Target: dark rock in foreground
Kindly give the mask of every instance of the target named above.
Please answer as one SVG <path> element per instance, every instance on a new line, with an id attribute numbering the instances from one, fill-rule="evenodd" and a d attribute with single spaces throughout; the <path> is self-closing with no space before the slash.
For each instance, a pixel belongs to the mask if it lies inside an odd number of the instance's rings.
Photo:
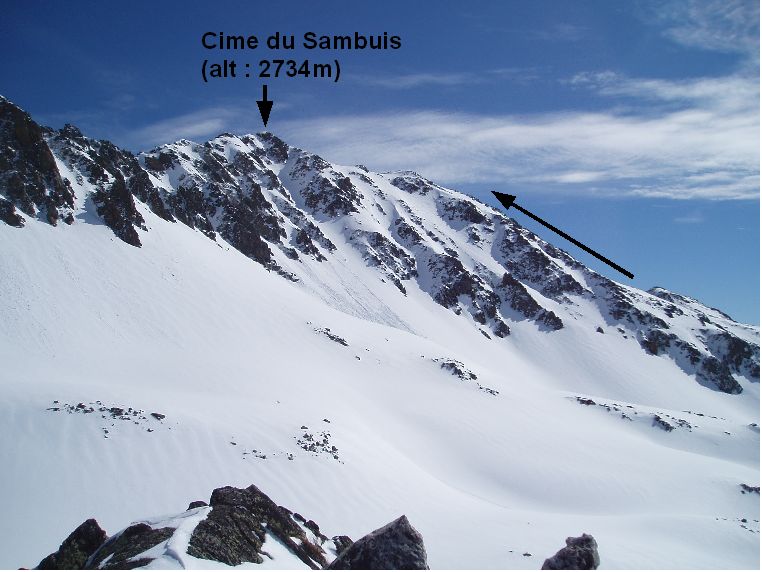
<path id="1" fill-rule="evenodd" d="M 230 486 L 214 489 L 208 506 L 204 501 L 193 501 L 185 512 L 166 518 L 162 523 L 136 522 L 109 538 L 94 519 L 86 520 L 66 538 L 58 550 L 41 561 L 37 569 L 133 569 L 161 565 L 168 557 L 183 566 L 187 565 L 181 553 L 213 563 L 236 566 L 246 563 L 267 564 L 276 558 L 266 550 L 274 543 L 286 548 L 290 555 L 284 562 L 279 554 L 275 566 L 295 563 L 288 558 L 297 557 L 307 568 L 341 570 L 428 570 L 427 555 L 422 535 L 415 529 L 404 515 L 354 542 L 345 535 L 327 537 L 316 522 L 278 505 L 255 486 L 243 489 Z M 566 546 L 544 562 L 542 569 L 597 569 L 600 563 L 596 540 L 590 535 L 584 534 L 580 537 L 566 539 Z M 194 527 L 180 526 L 181 522 L 191 523 Z M 174 537 L 181 528 L 180 537 Z"/>
<path id="2" fill-rule="evenodd" d="M 109 538 L 93 518 L 85 522 L 67 537 L 58 550 L 40 562 L 38 569 L 132 569 L 159 565 L 168 558 L 184 566 L 184 555 L 208 561 L 211 568 L 216 563 L 235 566 L 247 563 L 262 564 L 277 559 L 267 551 L 274 545 L 285 547 L 292 557 L 298 558 L 305 568 L 322 569 L 339 554 L 348 550 L 354 544 L 349 537 L 341 535 L 330 538 L 322 533 L 317 523 L 278 505 L 255 486 L 244 489 L 225 487 L 214 490 L 209 503 L 193 500 L 185 512 L 165 519 L 161 525 L 150 521 L 134 523 Z M 391 529 L 382 537 L 383 543 L 376 549 L 370 545 L 370 555 L 363 551 L 363 562 L 387 562 L 390 567 L 410 561 L 411 541 L 423 542 L 404 517 L 380 530 Z M 279 567 L 286 563 L 291 569 L 296 561 L 277 556 Z M 188 523 L 192 523 L 192 529 L 185 525 L 179 537 L 175 538 L 180 523 Z M 385 552 L 399 552 L 403 559 L 392 560 Z M 421 543 L 419 551 L 425 564 L 425 551 Z M 186 533 L 191 535 L 186 548 L 177 549 L 185 546 Z"/>
<path id="3" fill-rule="evenodd" d="M 130 526 L 121 532 L 108 539 L 87 561 L 86 568 L 91 569 L 131 569 L 143 567 L 151 563 L 153 559 L 148 557 L 140 558 L 135 557 L 159 544 L 165 542 L 171 538 L 176 529 L 167 527 L 155 529 L 145 523 L 138 523 Z"/>
<path id="4" fill-rule="evenodd" d="M 426 552 L 422 536 L 409 522 L 404 515 L 389 524 L 367 535 L 354 543 L 337 557 L 330 565 L 328 569 L 343 570 L 366 569 L 376 570 L 383 569 L 428 569 Z"/>
<path id="5" fill-rule="evenodd" d="M 247 562 L 260 563 L 264 562 L 263 556 L 270 557 L 263 549 L 267 533 L 273 535 L 295 555 L 310 568 L 318 569 L 327 565 L 326 554 L 322 548 L 309 540 L 303 529 L 298 525 L 290 511 L 277 505 L 256 487 L 252 485 L 245 489 L 226 487 L 213 491 L 210 502 L 212 509 L 206 518 L 195 529 L 189 542 L 188 555 L 233 566 Z M 328 540 L 320 532 L 316 524 L 312 523 L 315 536 L 320 540 Z"/>
<path id="6" fill-rule="evenodd" d="M 334 536 L 332 539 L 336 548 L 336 551 L 339 555 L 350 547 L 354 542 L 347 536 L 343 535 L 338 536 Z"/>
<path id="7" fill-rule="evenodd" d="M 102 530 L 95 519 L 88 519 L 76 528 L 62 543 L 57 551 L 44 558 L 38 565 L 36 569 L 47 570 L 74 569 L 82 569 L 91 554 L 96 551 L 107 538 L 106 532 Z"/>
<path id="8" fill-rule="evenodd" d="M 600 564 L 600 560 L 597 548 L 597 543 L 592 535 L 583 533 L 581 537 L 568 537 L 566 540 L 566 547 L 562 548 L 552 557 L 545 560 L 542 567 L 543 570 L 584 570 L 597 569 Z"/>

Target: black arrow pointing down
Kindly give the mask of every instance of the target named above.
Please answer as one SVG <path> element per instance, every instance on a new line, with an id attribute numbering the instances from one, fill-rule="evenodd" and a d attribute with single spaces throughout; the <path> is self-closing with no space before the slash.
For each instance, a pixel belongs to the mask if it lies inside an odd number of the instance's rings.
<path id="1" fill-rule="evenodd" d="M 269 118 L 274 102 L 267 99 L 267 85 L 263 85 L 263 94 L 262 99 L 256 101 L 262 120 L 266 128 Z"/>

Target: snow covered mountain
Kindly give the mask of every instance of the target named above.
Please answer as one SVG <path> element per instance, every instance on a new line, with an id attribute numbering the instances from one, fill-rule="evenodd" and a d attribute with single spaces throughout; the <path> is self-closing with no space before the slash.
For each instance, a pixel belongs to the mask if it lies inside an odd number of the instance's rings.
<path id="1" fill-rule="evenodd" d="M 405 512 L 425 536 L 431 567 L 536 568 L 556 549 L 559 539 L 585 531 L 596 536 L 603 567 L 759 567 L 759 407 L 759 330 L 684 296 L 657 287 L 644 292 L 599 275 L 490 206 L 410 172 L 383 173 L 332 164 L 266 133 L 240 136 L 225 133 L 203 144 L 179 140 L 136 156 L 109 143 L 88 138 L 71 125 L 57 131 L 40 126 L 18 107 L 0 97 L 0 381 L 3 389 L 0 457 L 4 490 L 13 491 L 0 531 L 0 565 L 14 567 L 36 563 L 80 523 L 93 515 L 108 528 L 153 513 L 171 513 L 185 500 L 224 485 L 258 485 L 287 506 L 301 506 L 329 528 L 357 536 Z"/>

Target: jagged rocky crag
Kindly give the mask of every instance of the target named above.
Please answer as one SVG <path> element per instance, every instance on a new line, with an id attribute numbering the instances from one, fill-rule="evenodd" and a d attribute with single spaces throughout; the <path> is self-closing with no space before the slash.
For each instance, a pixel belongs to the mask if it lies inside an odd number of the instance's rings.
<path id="1" fill-rule="evenodd" d="M 759 329 L 739 324 L 726 315 L 695 300 L 656 287 L 646 292 L 617 283 L 596 273 L 489 206 L 463 194 L 443 188 L 413 172 L 374 173 L 361 166 L 343 168 L 288 144 L 269 133 L 239 136 L 225 133 L 203 144 L 182 140 L 136 155 L 107 142 L 88 138 L 70 124 L 57 131 L 37 124 L 27 113 L 0 97 L 0 221 L 21 229 L 33 217 L 55 226 L 97 222 L 107 225 L 121 241 L 140 248 L 150 230 L 142 213 L 151 212 L 164 220 L 193 228 L 223 246 L 229 246 L 289 281 L 305 281 L 325 266 L 340 269 L 347 256 L 360 257 L 380 289 L 391 287 L 395 296 L 407 296 L 412 288 L 420 289 L 436 303 L 463 317 L 494 343 L 517 333 L 515 324 L 526 323 L 552 337 L 563 330 L 583 306 L 596 308 L 601 322 L 597 332 L 634 340 L 645 355 L 664 356 L 704 386 L 731 394 L 743 391 L 741 380 L 759 382 Z"/>
<path id="2" fill-rule="evenodd" d="M 277 504 L 252 484 L 244 489 L 228 486 L 213 490 L 209 503 L 193 500 L 184 512 L 171 516 L 137 522 L 109 537 L 93 518 L 86 520 L 63 541 L 58 550 L 44 558 L 35 569 L 47 570 L 74 569 L 205 568 L 252 564 L 270 568 L 352 570 L 424 570 L 429 568 L 424 539 L 404 515 L 355 541 L 345 535 L 326 536 L 316 522 Z M 544 562 L 543 569 L 596 569 L 600 563 L 596 541 L 590 534 L 575 538 L 566 538 L 566 547 Z"/>
<path id="3" fill-rule="evenodd" d="M 36 569 L 134 569 L 148 566 L 157 567 L 206 568 L 210 566 L 273 563 L 280 567 L 307 569 L 427 569 L 426 553 L 422 537 L 404 516 L 354 542 L 348 536 L 340 535 L 329 538 L 320 529 L 317 523 L 278 505 L 255 486 L 244 488 L 225 487 L 214 490 L 208 503 L 194 500 L 183 513 L 173 516 L 134 523 L 109 538 L 94 519 L 89 519 L 72 532 L 56 551 L 42 560 Z"/>

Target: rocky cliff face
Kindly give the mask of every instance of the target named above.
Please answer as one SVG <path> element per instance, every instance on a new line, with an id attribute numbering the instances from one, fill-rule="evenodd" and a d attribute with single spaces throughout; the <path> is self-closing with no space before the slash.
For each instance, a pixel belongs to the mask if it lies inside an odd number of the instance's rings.
<path id="1" fill-rule="evenodd" d="M 517 332 L 511 326 L 524 321 L 551 337 L 581 312 L 593 312 L 600 333 L 636 340 L 645 355 L 665 357 L 702 384 L 725 393 L 741 393 L 740 379 L 759 382 L 759 330 L 733 322 L 731 318 L 692 299 L 658 288 L 645 292 L 615 282 L 590 270 L 563 251 L 537 237 L 495 209 L 471 197 L 443 188 L 415 173 L 372 173 L 364 167 L 341 167 L 288 144 L 269 133 L 239 136 L 225 133 L 203 144 L 179 140 L 136 156 L 105 141 L 92 140 L 70 125 L 58 131 L 39 126 L 24 111 L 0 98 L 0 221 L 21 228 L 28 217 L 39 218 L 53 225 L 101 221 L 121 240 L 138 248 L 149 229 L 141 212 L 152 212 L 167 221 L 188 226 L 224 246 L 235 248 L 253 261 L 293 282 L 305 281 L 329 267 L 338 274 L 349 257 L 360 257 L 366 268 L 361 278 L 371 289 L 392 286 L 397 296 L 408 296 L 413 287 L 464 319 L 464 327 L 476 328 L 495 343 Z"/>
<path id="2" fill-rule="evenodd" d="M 54 156 L 46 141 L 54 132 L 40 126 L 26 113 L 5 99 L 0 97 L 0 185 L 3 195 L 0 199 L 0 216 L 5 223 L 20 227 L 24 224 L 24 216 L 41 218 L 55 226 L 60 218 L 69 224 L 73 223 L 74 194 L 69 183 L 61 177 Z"/>

